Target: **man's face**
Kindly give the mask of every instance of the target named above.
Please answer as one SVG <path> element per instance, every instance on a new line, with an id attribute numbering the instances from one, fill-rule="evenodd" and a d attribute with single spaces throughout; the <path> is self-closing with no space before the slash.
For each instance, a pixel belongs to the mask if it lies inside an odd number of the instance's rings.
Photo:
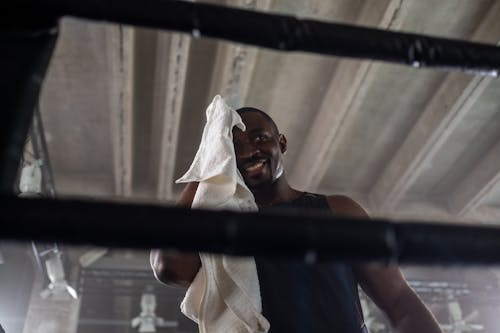
<path id="1" fill-rule="evenodd" d="M 237 128 L 233 128 L 233 140 L 236 156 L 237 166 L 245 182 L 250 189 L 257 190 L 263 188 L 277 180 L 283 173 L 283 167 L 282 154 L 286 149 L 286 140 L 284 136 L 279 134 L 271 122 L 260 114 L 256 112 L 246 112 L 241 115 L 246 128 L 244 132 Z"/>

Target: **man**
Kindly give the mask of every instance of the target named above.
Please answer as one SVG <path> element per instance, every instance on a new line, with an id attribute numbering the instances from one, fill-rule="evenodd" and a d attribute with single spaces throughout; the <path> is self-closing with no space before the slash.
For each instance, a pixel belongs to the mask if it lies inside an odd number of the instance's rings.
<path id="1" fill-rule="evenodd" d="M 363 324 L 357 291 L 358 283 L 373 300 L 386 314 L 396 332 L 407 333 L 428 333 L 441 332 L 436 320 L 407 283 L 398 268 L 375 265 L 353 266 L 337 263 L 321 263 L 310 265 L 295 262 L 273 261 L 256 258 L 264 316 L 271 322 L 271 332 L 367 332 Z M 252 192 L 260 210 L 299 208 L 304 211 L 321 210 L 358 217 L 367 217 L 366 212 L 352 199 L 341 195 L 324 196 L 307 193 L 293 189 L 286 181 L 282 155 L 287 151 L 287 141 L 284 135 L 279 133 L 277 126 L 269 116 L 260 110 L 253 108 L 242 108 L 237 110 L 247 128 L 244 132 L 236 128 L 233 131 L 233 140 L 238 168 L 246 184 Z M 166 251 L 152 251 L 151 262 L 155 275 L 162 282 L 188 287 L 200 268 L 200 260 L 197 254 L 182 254 Z M 190 183 L 184 190 L 179 201 L 179 205 L 190 206 L 198 184 Z"/>

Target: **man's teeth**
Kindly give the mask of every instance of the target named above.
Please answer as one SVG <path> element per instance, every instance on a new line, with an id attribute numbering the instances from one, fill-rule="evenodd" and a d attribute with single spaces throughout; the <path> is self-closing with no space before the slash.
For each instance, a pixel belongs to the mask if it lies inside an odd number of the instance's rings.
<path id="1" fill-rule="evenodd" d="M 260 168 L 264 165 L 264 161 L 259 161 L 261 162 L 258 162 L 247 167 L 246 166 L 246 171 L 254 171 Z"/>

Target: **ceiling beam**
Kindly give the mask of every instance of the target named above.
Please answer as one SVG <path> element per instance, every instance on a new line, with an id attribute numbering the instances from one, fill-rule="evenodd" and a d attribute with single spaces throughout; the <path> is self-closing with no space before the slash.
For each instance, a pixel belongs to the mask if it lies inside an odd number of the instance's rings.
<path id="1" fill-rule="evenodd" d="M 482 158 L 478 164 L 455 188 L 449 198 L 449 208 L 450 212 L 458 216 L 466 216 L 474 211 L 490 194 L 500 182 L 500 140 L 490 149 L 486 156 Z"/>
<path id="2" fill-rule="evenodd" d="M 224 97 L 229 106 L 237 108 L 245 104 L 259 52 L 257 47 L 253 47 L 241 44 L 225 42 L 218 43 L 216 60 L 210 90 L 210 99 L 218 94 Z M 231 3 L 232 6 L 241 7 L 245 9 L 264 11 L 270 8 L 272 0 L 238 0 L 237 4 Z"/>
<path id="3" fill-rule="evenodd" d="M 301 151 L 298 155 L 299 159 L 292 168 L 290 177 L 296 186 L 303 189 L 314 190 L 318 188 L 327 171 L 330 164 L 343 138 L 354 119 L 359 108 L 358 102 L 364 99 L 364 97 L 376 76 L 377 71 L 380 64 L 371 62 L 341 59 L 327 89 L 319 110 L 316 115 L 309 133 L 305 139 Z M 366 1 L 356 23 L 381 28 L 397 29 L 401 24 L 403 16 L 402 0 L 389 0 L 384 2 L 385 7 L 381 7 L 381 2 Z"/>
<path id="4" fill-rule="evenodd" d="M 109 80 L 111 87 L 110 107 L 111 127 L 114 167 L 115 196 L 130 196 L 132 185 L 132 126 L 134 71 L 134 50 L 135 38 L 134 29 L 120 25 L 114 25 L 106 28 L 107 50 L 108 59 L 111 69 L 111 76 Z"/>
<path id="5" fill-rule="evenodd" d="M 462 218 L 470 221 L 482 224 L 489 224 L 498 225 L 500 217 L 500 208 L 497 206 L 481 205 L 469 211 L 464 212 L 464 214 L 459 215 L 458 218 Z"/>
<path id="6" fill-rule="evenodd" d="M 468 75 L 460 73 L 450 73 L 430 100 L 399 149 L 392 158 L 371 191 L 370 196 L 377 209 L 383 211 L 389 211 L 395 208 L 418 178 L 426 169 L 436 154 L 463 119 L 468 111 L 481 95 L 491 81 L 491 78 Z M 486 42 L 496 42 L 500 37 L 500 3 L 495 3 L 490 9 L 478 26 L 471 39 Z"/>
<path id="7" fill-rule="evenodd" d="M 157 43 L 156 65 L 154 89 L 153 113 L 156 119 L 153 125 L 160 124 L 159 133 L 159 141 L 158 177 L 157 198 L 160 200 L 173 200 L 173 187 L 176 157 L 182 108 L 183 108 L 183 99 L 189 60 L 189 54 L 191 42 L 191 37 L 181 34 L 176 33 L 170 34 L 159 32 Z"/>

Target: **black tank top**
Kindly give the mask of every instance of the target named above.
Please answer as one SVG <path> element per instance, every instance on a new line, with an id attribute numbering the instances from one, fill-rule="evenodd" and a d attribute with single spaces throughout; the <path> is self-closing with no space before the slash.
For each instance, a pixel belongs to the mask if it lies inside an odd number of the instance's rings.
<path id="1" fill-rule="evenodd" d="M 287 261 L 259 258 L 255 258 L 260 286 L 263 314 L 270 323 L 270 333 L 307 333 L 311 332 L 320 333 L 324 332 L 333 333 L 367 333 L 363 320 L 356 280 L 351 267 L 345 264 L 325 261 L 307 265 L 304 261 L 292 260 Z M 260 212 L 273 212 L 287 210 L 298 210 L 311 213 L 326 212 L 330 213 L 330 209 L 325 196 L 306 193 L 293 201 L 270 207 L 260 208 Z"/>

